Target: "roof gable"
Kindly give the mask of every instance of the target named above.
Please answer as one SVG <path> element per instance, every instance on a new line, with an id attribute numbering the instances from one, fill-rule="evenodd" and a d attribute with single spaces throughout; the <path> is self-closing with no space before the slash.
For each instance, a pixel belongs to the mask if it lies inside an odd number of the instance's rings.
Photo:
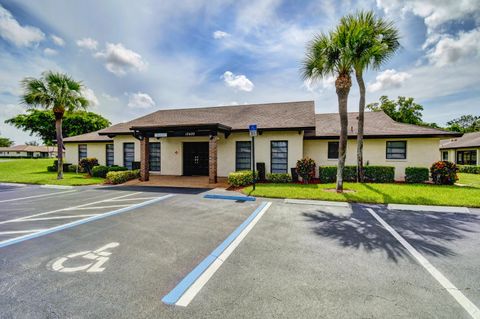
<path id="1" fill-rule="evenodd" d="M 480 132 L 475 132 L 471 133 L 467 133 L 460 137 L 440 141 L 440 148 L 442 149 L 461 148 L 476 147 L 480 147 Z"/>

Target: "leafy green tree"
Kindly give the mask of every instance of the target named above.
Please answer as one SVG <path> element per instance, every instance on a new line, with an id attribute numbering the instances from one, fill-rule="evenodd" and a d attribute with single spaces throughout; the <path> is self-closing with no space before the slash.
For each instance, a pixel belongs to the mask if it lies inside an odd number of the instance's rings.
<path id="1" fill-rule="evenodd" d="M 66 111 L 72 112 L 79 109 L 84 109 L 89 105 L 88 101 L 82 94 L 83 85 L 79 82 L 74 80 L 68 75 L 49 71 L 44 73 L 40 78 L 27 77 L 21 82 L 24 92 L 21 98 L 23 103 L 31 107 L 35 107 L 39 106 L 52 112 L 55 117 L 55 124 L 58 153 L 58 170 L 57 179 L 63 179 L 63 145 L 62 122 L 64 115 Z"/>
<path id="2" fill-rule="evenodd" d="M 29 109 L 26 114 L 20 114 L 12 118 L 5 121 L 5 122 L 25 131 L 29 131 L 31 135 L 36 135 L 40 137 L 45 145 L 53 145 L 56 138 L 55 117 L 52 111 L 36 109 Z M 63 137 L 73 136 L 87 133 L 99 130 L 110 126 L 111 124 L 107 119 L 93 112 L 79 111 L 67 112 L 64 116 L 62 126 Z"/>
<path id="3" fill-rule="evenodd" d="M 9 147 L 13 145 L 14 143 L 13 141 L 8 138 L 4 137 L 1 137 L 0 135 L 0 147 Z"/>
<path id="4" fill-rule="evenodd" d="M 467 133 L 480 131 L 480 116 L 468 115 L 463 115 L 461 117 L 457 118 L 456 118 L 448 122 L 447 123 L 447 129 L 451 131 L 454 131 L 462 133 Z"/>
<path id="5" fill-rule="evenodd" d="M 414 98 L 410 97 L 408 98 L 400 96 L 398 97 L 397 101 L 391 100 L 386 96 L 380 96 L 380 102 L 372 103 L 366 106 L 368 110 L 375 111 L 382 111 L 384 112 L 395 121 L 405 123 L 419 125 L 425 125 L 422 119 L 423 106 L 414 102 Z"/>
<path id="6" fill-rule="evenodd" d="M 359 105 L 358 127 L 357 140 L 357 181 L 364 182 L 363 157 L 364 114 L 365 106 L 365 97 L 366 93 L 365 84 L 363 77 L 363 73 L 369 69 L 378 69 L 393 56 L 400 46 L 399 39 L 399 32 L 392 22 L 376 16 L 373 11 L 361 11 L 354 14 L 350 14 L 342 18 L 340 23 L 345 27 L 348 33 L 348 40 L 346 44 L 352 55 L 352 59 L 353 67 L 360 94 Z"/>
<path id="7" fill-rule="evenodd" d="M 340 120 L 339 155 L 337 169 L 337 177 L 336 192 L 343 192 L 343 173 L 345 165 L 348 133 L 348 116 L 347 109 L 348 97 L 352 82 L 351 78 L 352 64 L 352 56 L 347 44 L 349 38 L 349 34 L 345 26 L 340 25 L 331 33 L 317 35 L 308 46 L 306 54 L 302 67 L 302 75 L 305 80 L 314 81 L 332 75 L 336 78 L 335 83 L 336 92 L 338 100 L 338 105 Z"/>

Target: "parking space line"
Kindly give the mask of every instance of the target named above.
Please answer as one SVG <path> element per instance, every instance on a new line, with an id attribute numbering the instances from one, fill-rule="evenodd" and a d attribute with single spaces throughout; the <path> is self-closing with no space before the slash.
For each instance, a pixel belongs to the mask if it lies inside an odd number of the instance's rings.
<path id="1" fill-rule="evenodd" d="M 50 196 L 54 196 L 69 193 L 77 191 L 75 190 L 67 190 L 69 191 L 58 192 L 46 194 L 37 195 L 25 197 L 9 199 L 4 200 L 0 200 L 0 203 L 10 202 L 15 201 L 27 199 L 37 198 Z"/>
<path id="2" fill-rule="evenodd" d="M 147 200 L 152 199 L 157 197 L 143 197 L 141 198 L 131 198 L 115 199 L 111 199 L 105 200 L 105 202 L 109 202 L 113 201 L 117 202 L 118 201 L 126 201 L 143 200 Z"/>
<path id="3" fill-rule="evenodd" d="M 439 271 L 422 255 L 411 245 L 397 232 L 377 214 L 376 214 L 374 210 L 370 208 L 367 208 L 367 211 L 386 229 L 402 244 L 417 261 L 420 265 L 424 267 L 453 297 L 470 315 L 473 319 L 480 319 L 480 309 L 474 304 L 455 286 Z"/>
<path id="4" fill-rule="evenodd" d="M 17 222 L 22 222 L 41 221 L 51 220 L 66 219 L 77 218 L 94 216 L 99 215 L 101 214 L 83 214 L 81 215 L 75 215 L 61 216 L 45 217 L 35 218 L 31 218 L 20 220 L 14 221 Z"/>
<path id="5" fill-rule="evenodd" d="M 233 232 L 209 255 L 182 280 L 177 285 L 177 286 L 161 299 L 166 304 L 186 307 L 193 299 L 213 275 L 225 261 L 256 224 L 271 205 L 271 202 L 264 202 Z"/>
<path id="6" fill-rule="evenodd" d="M 168 194 L 163 196 L 157 197 L 148 201 L 136 204 L 116 210 L 94 216 L 89 217 L 61 225 L 46 229 L 41 231 L 26 235 L 10 239 L 4 241 L 0 241 L 0 248 L 8 246 L 28 240 L 70 228 L 78 226 L 83 224 L 101 219 L 126 212 L 158 202 L 174 196 L 176 196 L 172 194 Z"/>
<path id="7" fill-rule="evenodd" d="M 33 215 L 16 218 L 11 220 L 1 221 L 0 220 L 0 225 L 3 224 L 14 222 L 21 220 L 26 219 L 33 217 L 35 217 L 47 215 L 54 213 L 73 209 L 77 209 L 95 204 L 102 203 L 108 200 L 100 200 L 98 201 L 97 201 L 80 205 L 71 207 L 58 209 L 42 213 L 35 214 Z M 129 194 L 116 197 L 114 198 L 122 198 L 135 195 L 141 194 L 141 192 L 134 192 L 136 193 L 131 193 Z"/>
<path id="8" fill-rule="evenodd" d="M 44 229 L 30 229 L 32 230 L 27 230 L 9 231 L 4 231 L 0 232 L 0 235 L 5 235 L 20 234 L 31 233 L 46 230 Z"/>
<path id="9" fill-rule="evenodd" d="M 76 207 L 65 209 L 65 211 L 78 210 L 87 210 L 100 209 L 111 208 L 126 207 L 132 205 L 130 204 L 120 204 L 118 205 L 98 206 L 88 207 Z"/>

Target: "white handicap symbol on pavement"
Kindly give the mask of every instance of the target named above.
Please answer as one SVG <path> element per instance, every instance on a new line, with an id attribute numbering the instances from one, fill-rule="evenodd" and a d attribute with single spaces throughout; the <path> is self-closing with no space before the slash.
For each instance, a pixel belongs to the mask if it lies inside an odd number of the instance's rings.
<path id="1" fill-rule="evenodd" d="M 119 243 L 115 242 L 112 242 L 101 247 L 96 250 L 92 251 L 83 251 L 71 254 L 64 257 L 58 258 L 51 266 L 54 271 L 63 272 L 76 272 L 80 271 L 93 272 L 101 272 L 106 269 L 101 266 L 109 260 L 111 253 L 106 250 L 119 246 Z M 84 263 L 78 266 L 74 267 L 67 267 L 63 264 L 70 259 L 76 258 L 79 257 L 91 261 L 88 263 Z"/>

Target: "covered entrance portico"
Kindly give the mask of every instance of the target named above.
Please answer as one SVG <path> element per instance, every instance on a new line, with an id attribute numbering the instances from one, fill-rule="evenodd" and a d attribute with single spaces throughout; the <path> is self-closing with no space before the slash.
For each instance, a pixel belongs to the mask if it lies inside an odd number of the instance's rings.
<path id="1" fill-rule="evenodd" d="M 141 181 L 148 181 L 150 178 L 150 162 L 151 158 L 150 153 L 151 149 L 150 144 L 154 139 L 180 137 L 187 138 L 183 143 L 182 154 L 182 175 L 189 176 L 208 176 L 208 182 L 211 184 L 217 184 L 217 159 L 218 153 L 217 148 L 218 134 L 221 133 L 227 138 L 230 134 L 232 128 L 218 123 L 212 124 L 190 125 L 154 126 L 133 126 L 134 137 L 140 141 L 140 165 Z M 195 141 L 192 137 L 203 137 L 208 141 Z M 191 136 L 193 141 L 188 141 Z M 163 151 L 160 156 L 164 156 Z"/>

